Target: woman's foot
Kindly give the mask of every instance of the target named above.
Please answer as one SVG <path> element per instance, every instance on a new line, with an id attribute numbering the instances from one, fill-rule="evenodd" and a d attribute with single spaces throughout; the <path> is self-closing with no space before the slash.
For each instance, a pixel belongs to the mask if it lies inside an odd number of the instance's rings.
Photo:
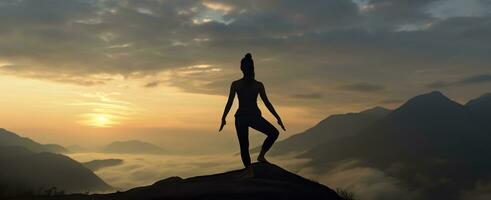
<path id="1" fill-rule="evenodd" d="M 249 166 L 245 168 L 243 174 L 240 176 L 243 178 L 253 178 L 254 176 L 254 172 L 252 166 Z"/>
<path id="2" fill-rule="evenodd" d="M 260 162 L 266 163 L 270 163 L 268 160 L 267 161 L 264 155 L 260 155 L 257 157 L 257 161 Z"/>

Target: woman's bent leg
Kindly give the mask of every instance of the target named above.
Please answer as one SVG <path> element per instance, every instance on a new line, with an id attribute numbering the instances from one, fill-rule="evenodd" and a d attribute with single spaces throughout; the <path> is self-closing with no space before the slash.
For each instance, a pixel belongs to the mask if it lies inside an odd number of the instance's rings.
<path id="1" fill-rule="evenodd" d="M 263 143 L 261 150 L 261 151 L 258 158 L 263 159 L 265 162 L 264 157 L 267 151 L 268 152 L 278 137 L 279 135 L 279 131 L 270 123 L 265 119 L 263 117 L 259 117 L 257 118 L 251 122 L 250 126 L 256 130 L 257 130 L 267 135 L 267 137 Z"/>

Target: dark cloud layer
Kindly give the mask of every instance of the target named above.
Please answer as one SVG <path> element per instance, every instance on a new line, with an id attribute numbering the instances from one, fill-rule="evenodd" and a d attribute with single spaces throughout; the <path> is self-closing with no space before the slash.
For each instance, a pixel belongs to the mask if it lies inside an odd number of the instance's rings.
<path id="1" fill-rule="evenodd" d="M 385 90 L 386 88 L 385 86 L 371 83 L 361 82 L 362 83 L 357 83 L 346 85 L 339 87 L 342 89 L 353 91 L 364 92 L 376 92 Z"/>
<path id="2" fill-rule="evenodd" d="M 443 71 L 432 80 L 447 76 L 464 76 L 487 73 L 491 59 L 488 55 L 490 51 L 491 17 L 488 13 L 481 14 L 468 13 L 444 18 L 435 16 L 432 11 L 445 3 L 458 5 L 447 0 L 355 0 L 318 0 L 314 2 L 267 0 L 240 1 L 204 0 L 168 1 L 146 0 L 140 1 L 92 0 L 86 1 L 10 0 L 0 2 L 0 58 L 0 64 L 5 63 L 0 70 L 4 74 L 91 86 L 113 81 L 112 75 L 134 78 L 154 76 L 151 81 L 141 86 L 154 89 L 163 84 L 174 86 L 188 92 L 225 95 L 230 81 L 241 77 L 238 69 L 239 61 L 245 52 L 252 52 L 257 66 L 257 78 L 261 80 L 270 88 L 292 102 L 299 98 L 319 98 L 319 95 L 308 96 L 319 91 L 350 90 L 364 93 L 384 90 L 386 85 L 395 90 L 407 90 L 400 82 L 410 83 L 414 78 L 414 72 L 422 70 L 436 70 Z M 181 72 L 197 65 L 210 65 L 216 70 L 187 73 Z M 156 75 L 163 71 L 170 72 L 170 77 L 161 78 Z M 491 5 L 482 1 L 474 1 L 484 8 Z M 339 88 L 331 85 L 344 85 Z"/>
<path id="3" fill-rule="evenodd" d="M 319 99 L 323 98 L 323 94 L 319 93 L 310 93 L 308 94 L 296 94 L 292 95 L 292 97 L 302 99 Z"/>
<path id="4" fill-rule="evenodd" d="M 463 78 L 459 80 L 453 81 L 439 81 L 433 82 L 427 85 L 430 88 L 441 88 L 455 86 L 469 85 L 476 84 L 491 83 L 491 75 L 489 74 L 479 74 L 481 75 L 476 75 L 468 77 Z"/>

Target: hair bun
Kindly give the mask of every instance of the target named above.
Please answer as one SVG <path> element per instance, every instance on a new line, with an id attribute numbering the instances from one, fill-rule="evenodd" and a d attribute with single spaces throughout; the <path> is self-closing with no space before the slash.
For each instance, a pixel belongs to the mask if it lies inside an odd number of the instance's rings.
<path id="1" fill-rule="evenodd" d="M 241 59 L 241 66 L 240 66 L 242 71 L 247 70 L 254 71 L 254 63 L 252 57 L 253 56 L 249 53 L 248 53 L 244 56 L 245 57 Z"/>

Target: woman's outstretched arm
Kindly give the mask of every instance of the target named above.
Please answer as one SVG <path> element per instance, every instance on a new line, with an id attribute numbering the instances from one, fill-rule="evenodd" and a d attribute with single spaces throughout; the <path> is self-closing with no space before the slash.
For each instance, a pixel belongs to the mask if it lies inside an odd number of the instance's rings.
<path id="1" fill-rule="evenodd" d="M 273 105 L 272 104 L 269 100 L 266 93 L 264 85 L 261 82 L 260 84 L 260 96 L 263 101 L 265 105 L 268 109 L 275 117 L 277 120 L 277 122 L 281 127 L 284 131 L 286 131 L 285 126 L 284 126 L 282 121 L 280 117 L 275 110 Z"/>
<path id="2" fill-rule="evenodd" d="M 236 91 L 235 85 L 236 84 L 232 83 L 230 89 L 228 100 L 226 105 L 222 116 L 221 123 L 219 130 L 219 132 L 221 131 L 226 124 L 226 117 L 228 114 L 230 110 L 234 100 Z"/>

